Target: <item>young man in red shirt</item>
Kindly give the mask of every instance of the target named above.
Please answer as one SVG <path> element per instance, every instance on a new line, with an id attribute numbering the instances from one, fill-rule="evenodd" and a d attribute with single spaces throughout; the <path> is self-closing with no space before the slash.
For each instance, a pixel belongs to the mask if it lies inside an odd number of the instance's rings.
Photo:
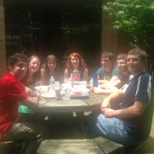
<path id="1" fill-rule="evenodd" d="M 20 100 L 28 106 L 34 109 L 37 108 L 38 104 L 38 98 L 36 97 L 32 97 L 27 94 L 25 90 L 25 86 L 19 81 L 25 76 L 27 69 L 28 58 L 23 54 L 17 53 L 15 54 L 9 58 L 9 64 L 8 64 L 10 71 L 7 71 L 0 79 L 0 141 L 5 141 L 9 140 L 16 141 L 26 141 L 26 143 L 28 143 L 24 153 L 27 154 L 31 154 L 36 153 L 36 151 L 42 140 L 46 137 L 48 132 L 48 128 L 45 126 L 41 124 L 23 123 L 16 123 L 16 120 L 18 112 L 18 104 Z"/>

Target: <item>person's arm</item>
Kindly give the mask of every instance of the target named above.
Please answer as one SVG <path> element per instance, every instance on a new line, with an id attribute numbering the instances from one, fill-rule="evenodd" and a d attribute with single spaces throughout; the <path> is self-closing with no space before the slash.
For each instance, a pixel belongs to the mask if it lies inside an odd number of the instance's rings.
<path id="1" fill-rule="evenodd" d="M 121 83 L 121 79 L 120 81 L 119 77 L 121 73 L 121 71 L 120 73 L 118 69 L 115 65 L 114 68 L 112 71 L 112 77 L 109 82 L 110 84 L 110 86 L 116 86 L 120 84 Z"/>
<path id="2" fill-rule="evenodd" d="M 67 69 L 65 69 L 64 74 L 64 82 L 66 82 L 66 80 L 69 76 L 69 73 Z"/>
<path id="3" fill-rule="evenodd" d="M 37 92 L 29 88 L 30 87 L 25 86 L 25 91 L 28 95 L 29 93 L 29 96 L 33 97 L 37 96 Z"/>
<path id="4" fill-rule="evenodd" d="M 83 80 L 87 81 L 88 79 L 88 69 L 85 68 L 84 72 L 83 73 Z"/>
<path id="5" fill-rule="evenodd" d="M 91 78 L 89 82 L 91 85 L 93 83 L 93 79 Z"/>
<path id="6" fill-rule="evenodd" d="M 110 79 L 111 80 L 105 83 L 105 82 L 101 85 L 101 89 L 102 88 L 108 89 L 112 87 L 116 87 L 117 85 L 121 83 L 121 80 L 116 76 L 114 76 Z"/>
<path id="7" fill-rule="evenodd" d="M 103 114 L 107 117 L 120 117 L 131 118 L 135 117 L 140 116 L 142 115 L 147 106 L 147 104 L 143 102 L 139 101 L 135 101 L 133 105 L 127 108 L 123 109 L 115 110 L 106 108 L 103 112 Z"/>
<path id="8" fill-rule="evenodd" d="M 46 78 L 45 74 L 45 70 L 43 69 L 41 69 L 40 72 L 40 79 L 39 84 L 41 85 L 45 85 L 45 78 Z"/>
<path id="9" fill-rule="evenodd" d="M 115 86 L 121 83 L 121 81 L 117 76 L 113 76 L 110 80 L 110 81 L 113 85 L 114 86 Z"/>
<path id="10" fill-rule="evenodd" d="M 120 89 L 112 93 L 107 97 L 105 98 L 101 105 L 101 109 L 103 113 L 107 108 L 110 108 L 111 102 L 114 100 L 116 100 L 124 95 L 122 91 L 122 89 L 121 91 Z"/>
<path id="11" fill-rule="evenodd" d="M 25 99 L 21 102 L 23 103 L 29 107 L 35 110 L 38 106 L 39 102 L 38 104 L 38 97 L 29 97 Z"/>
<path id="12" fill-rule="evenodd" d="M 92 90 L 95 92 L 93 93 L 98 93 L 102 94 L 100 93 L 105 94 L 110 94 L 118 90 L 116 87 L 112 87 L 109 89 L 102 89 L 98 87 L 94 87 Z"/>

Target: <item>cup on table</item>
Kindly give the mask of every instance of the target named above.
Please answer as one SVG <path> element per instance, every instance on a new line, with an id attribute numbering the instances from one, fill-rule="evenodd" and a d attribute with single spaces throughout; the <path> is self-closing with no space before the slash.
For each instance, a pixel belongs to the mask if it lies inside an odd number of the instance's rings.
<path id="1" fill-rule="evenodd" d="M 54 85 L 54 89 L 60 89 L 60 82 L 59 81 L 55 81 Z"/>
<path id="2" fill-rule="evenodd" d="M 83 89 L 86 89 L 87 87 L 87 81 L 80 81 L 80 84 Z"/>
<path id="3" fill-rule="evenodd" d="M 68 93 L 72 88 L 72 81 L 69 80 L 65 82 L 65 86 Z"/>
<path id="4" fill-rule="evenodd" d="M 60 100 L 61 98 L 61 90 L 59 89 L 55 89 L 55 98 L 56 100 Z"/>

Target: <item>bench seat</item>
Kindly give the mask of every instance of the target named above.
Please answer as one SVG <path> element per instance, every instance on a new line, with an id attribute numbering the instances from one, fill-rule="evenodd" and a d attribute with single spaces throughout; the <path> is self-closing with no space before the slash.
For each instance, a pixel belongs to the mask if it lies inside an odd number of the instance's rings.
<path id="1" fill-rule="evenodd" d="M 40 146 L 37 151 L 37 154 L 74 154 L 111 154 L 120 153 L 121 150 L 122 152 L 123 146 L 124 145 L 121 145 L 103 138 L 100 138 L 100 137 L 93 140 L 93 139 L 57 139 L 50 139 L 42 141 L 41 145 Z"/>
<path id="2" fill-rule="evenodd" d="M 0 143 L 0 154 L 10 154 L 10 152 L 15 143 L 14 141 L 3 141 L 1 142 Z"/>

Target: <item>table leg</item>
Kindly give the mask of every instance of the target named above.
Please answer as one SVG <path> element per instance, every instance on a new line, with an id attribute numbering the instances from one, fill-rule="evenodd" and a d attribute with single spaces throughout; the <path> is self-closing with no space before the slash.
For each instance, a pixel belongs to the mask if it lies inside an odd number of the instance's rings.
<path id="1" fill-rule="evenodd" d="M 77 116 L 78 127 L 79 127 L 80 132 L 84 138 L 90 138 L 89 134 L 87 130 L 86 117 L 84 114 L 84 112 L 76 112 Z"/>

